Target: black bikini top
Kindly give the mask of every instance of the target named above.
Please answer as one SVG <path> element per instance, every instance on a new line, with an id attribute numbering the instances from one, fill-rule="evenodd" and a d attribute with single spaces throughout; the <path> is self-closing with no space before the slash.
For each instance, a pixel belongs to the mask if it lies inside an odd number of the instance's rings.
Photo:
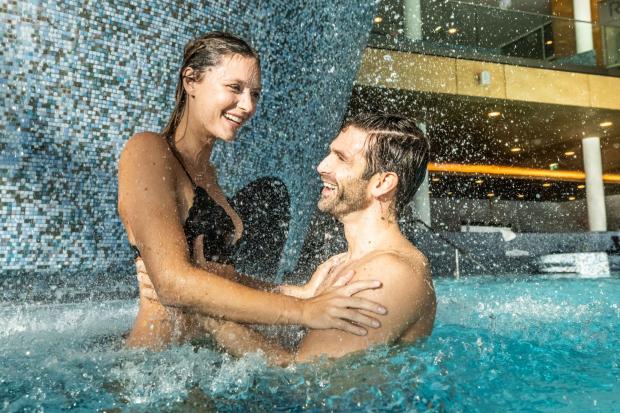
<path id="1" fill-rule="evenodd" d="M 223 264 L 232 264 L 232 257 L 238 248 L 239 242 L 234 243 L 235 231 L 234 223 L 223 208 L 211 198 L 205 189 L 196 185 L 177 152 L 171 145 L 171 150 L 188 177 L 194 189 L 194 199 L 183 227 L 186 238 L 190 256 L 193 257 L 194 251 L 194 240 L 203 234 L 203 253 L 206 260 Z M 132 246 L 136 256 L 141 256 L 136 246 Z"/>

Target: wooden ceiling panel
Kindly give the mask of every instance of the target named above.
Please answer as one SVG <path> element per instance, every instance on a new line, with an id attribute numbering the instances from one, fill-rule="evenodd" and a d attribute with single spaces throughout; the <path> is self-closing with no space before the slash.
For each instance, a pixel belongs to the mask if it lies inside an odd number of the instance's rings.
<path id="1" fill-rule="evenodd" d="M 583 170 L 581 158 L 581 138 L 589 136 L 599 136 L 601 140 L 604 171 L 608 173 L 620 173 L 620 111 L 585 107 L 546 104 L 444 94 L 415 92 L 357 85 L 354 89 L 349 112 L 378 111 L 402 113 L 427 124 L 427 131 L 432 147 L 432 160 L 436 162 L 493 164 L 534 168 L 549 168 L 551 164 L 557 164 L 558 169 Z M 602 127 L 601 122 L 612 122 L 612 126 Z M 500 112 L 499 116 L 489 117 L 489 112 Z M 520 148 L 520 152 L 512 152 L 511 148 Z M 574 155 L 564 155 L 572 150 Z"/>

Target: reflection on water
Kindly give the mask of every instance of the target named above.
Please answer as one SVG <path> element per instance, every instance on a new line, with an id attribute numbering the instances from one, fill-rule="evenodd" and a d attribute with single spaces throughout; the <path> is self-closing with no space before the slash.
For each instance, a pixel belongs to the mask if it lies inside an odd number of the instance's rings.
<path id="1" fill-rule="evenodd" d="M 233 411 L 357 411 L 612 411 L 620 402 L 620 337 L 620 278 L 589 280 L 540 278 L 497 279 L 491 276 L 457 280 L 437 279 L 438 317 L 433 336 L 421 344 L 378 348 L 334 362 L 326 360 L 313 365 L 293 366 L 285 369 L 268 367 L 260 353 L 235 359 L 214 349 L 206 340 L 201 346 L 185 345 L 158 352 L 123 349 L 122 334 L 129 329 L 138 303 L 132 300 L 62 304 L 5 306 L 0 309 L 0 356 L 0 391 L 1 409 L 8 412 L 70 409 L 120 411 L 202 411 L 206 410 Z"/>

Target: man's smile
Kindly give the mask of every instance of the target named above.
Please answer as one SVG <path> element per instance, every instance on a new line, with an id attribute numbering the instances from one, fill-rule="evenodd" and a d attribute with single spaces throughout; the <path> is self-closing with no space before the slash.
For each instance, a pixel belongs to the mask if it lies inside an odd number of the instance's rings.
<path id="1" fill-rule="evenodd" d="M 321 195 L 325 197 L 330 195 L 334 192 L 336 191 L 337 187 L 336 185 L 328 182 L 323 181 L 323 185 L 321 193 Z"/>

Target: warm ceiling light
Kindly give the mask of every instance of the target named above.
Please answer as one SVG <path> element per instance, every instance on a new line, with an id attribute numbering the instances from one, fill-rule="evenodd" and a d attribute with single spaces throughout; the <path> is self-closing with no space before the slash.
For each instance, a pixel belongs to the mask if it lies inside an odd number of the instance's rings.
<path id="1" fill-rule="evenodd" d="M 381 23 L 383 20 L 384 19 L 380 16 L 376 16 L 374 19 L 374 23 Z"/>
<path id="2" fill-rule="evenodd" d="M 490 192 L 486 195 L 489 197 L 493 197 L 496 195 L 492 192 Z"/>
<path id="3" fill-rule="evenodd" d="M 474 182 L 477 184 L 482 184 L 484 181 L 485 180 L 479 179 L 478 179 Z"/>
<path id="4" fill-rule="evenodd" d="M 567 156 L 571 156 L 575 155 L 575 152 L 574 151 L 567 151 L 563 154 Z"/>
<path id="5" fill-rule="evenodd" d="M 452 191 L 448 191 L 447 194 L 447 195 L 451 195 L 454 193 Z"/>
<path id="6" fill-rule="evenodd" d="M 441 31 L 442 27 L 441 26 L 437 26 L 434 30 L 434 32 L 438 32 Z"/>
<path id="7" fill-rule="evenodd" d="M 517 197 L 519 198 L 523 198 L 526 196 L 523 194 L 517 194 Z"/>
<path id="8" fill-rule="evenodd" d="M 433 177 L 431 180 L 434 182 L 439 182 L 440 180 L 441 179 L 437 177 Z"/>
<path id="9" fill-rule="evenodd" d="M 580 184 L 576 187 L 579 189 L 583 189 L 585 188 L 585 184 Z"/>
<path id="10" fill-rule="evenodd" d="M 573 201 L 577 198 L 574 196 L 570 196 L 569 195 L 568 200 Z"/>
<path id="11" fill-rule="evenodd" d="M 455 27 L 451 27 L 448 29 L 448 33 L 450 34 L 454 34 L 458 32 L 458 29 Z"/>
<path id="12" fill-rule="evenodd" d="M 496 117 L 501 115 L 501 112 L 497 111 L 493 111 L 488 113 L 488 117 Z"/>
<path id="13" fill-rule="evenodd" d="M 544 43 L 547 45 L 549 45 L 553 44 L 553 41 L 552 40 L 548 40 Z"/>
<path id="14" fill-rule="evenodd" d="M 546 187 L 550 187 L 552 184 L 548 182 L 546 182 L 541 186 Z"/>
<path id="15" fill-rule="evenodd" d="M 613 125 L 613 122 L 609 121 L 605 121 L 601 123 L 600 122 L 599 126 L 604 127 L 608 127 Z"/>
<path id="16" fill-rule="evenodd" d="M 510 149 L 511 152 L 516 153 L 523 151 L 521 150 L 523 149 L 518 147 L 514 147 Z"/>

